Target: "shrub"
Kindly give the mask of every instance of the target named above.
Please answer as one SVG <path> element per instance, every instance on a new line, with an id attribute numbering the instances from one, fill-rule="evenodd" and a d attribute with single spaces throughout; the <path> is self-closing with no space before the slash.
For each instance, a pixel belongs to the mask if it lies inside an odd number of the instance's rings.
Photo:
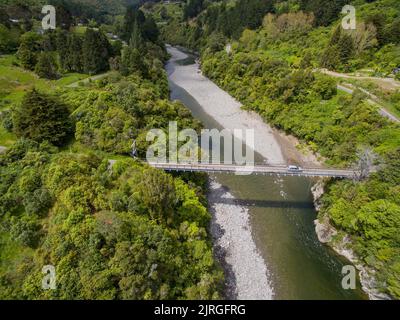
<path id="1" fill-rule="evenodd" d="M 56 145 L 62 145 L 66 140 L 71 132 L 72 127 L 69 117 L 69 112 L 67 106 L 54 97 L 41 93 L 33 89 L 25 95 L 22 102 L 13 112 L 13 124 L 15 134 L 19 137 L 30 139 L 39 142 L 46 141 L 46 140 Z"/>

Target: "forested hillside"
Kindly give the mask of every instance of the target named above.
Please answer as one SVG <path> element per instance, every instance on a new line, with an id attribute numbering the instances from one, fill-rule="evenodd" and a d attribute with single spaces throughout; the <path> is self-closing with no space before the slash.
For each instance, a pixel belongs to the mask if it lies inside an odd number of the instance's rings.
<path id="1" fill-rule="evenodd" d="M 299 138 L 304 146 L 326 159 L 325 165 L 349 167 L 371 162 L 377 170 L 352 181 L 328 181 L 325 187 L 319 218 L 339 231 L 331 242 L 332 246 L 346 242 L 347 249 L 353 250 L 362 264 L 375 271 L 377 289 L 393 298 L 400 299 L 400 125 L 382 115 L 382 109 L 389 110 L 394 117 L 400 117 L 400 1 L 393 0 L 238 0 L 141 1 L 137 0 L 27 0 L 1 0 L 0 9 L 0 299 L 218 299 L 222 297 L 224 274 L 213 256 L 211 240 L 207 230 L 210 219 L 205 198 L 206 176 L 183 174 L 172 175 L 149 167 L 138 160 L 144 156 L 149 143 L 145 139 L 149 128 L 166 129 L 169 121 L 177 121 L 179 128 L 201 129 L 201 125 L 182 104 L 169 101 L 168 83 L 163 67 L 168 57 L 164 42 L 199 51 L 204 74 L 272 125 Z M 57 11 L 57 30 L 41 29 L 41 5 L 53 4 Z M 343 30 L 341 10 L 346 3 L 356 7 L 357 25 L 356 30 Z M 57 277 L 57 290 L 41 290 L 44 265 L 55 265 Z"/>
<path id="2" fill-rule="evenodd" d="M 362 181 L 343 181 L 331 182 L 327 185 L 319 218 L 328 217 L 331 224 L 340 231 L 332 244 L 340 243 L 345 235 L 349 236 L 350 246 L 364 264 L 375 270 L 379 290 L 400 299 L 400 189 L 400 168 L 398 160 L 400 153 L 400 128 L 398 124 L 382 117 L 377 106 L 369 102 L 364 89 L 375 90 L 394 114 L 400 115 L 399 89 L 386 87 L 378 80 L 357 80 L 357 73 L 367 76 L 399 78 L 400 73 L 395 70 L 400 66 L 400 2 L 395 0 L 350 1 L 356 7 L 357 30 L 344 30 L 341 26 L 341 10 L 346 1 L 327 1 L 323 0 L 305 1 L 209 1 L 191 0 L 181 11 L 181 17 L 170 18 L 168 24 L 161 24 L 163 37 L 166 42 L 185 46 L 201 52 L 202 70 L 211 79 L 243 103 L 246 109 L 257 111 L 267 122 L 301 139 L 307 146 L 327 159 L 326 165 L 353 166 L 360 158 L 367 157 L 377 165 L 380 170 Z M 324 68 L 334 71 L 352 73 L 355 80 L 335 78 L 318 71 Z M 351 81 L 351 85 L 364 90 L 355 90 L 353 95 L 337 90 L 337 84 Z M 201 4 L 201 10 L 188 10 L 200 7 L 193 4 Z"/>
<path id="3" fill-rule="evenodd" d="M 6 16 L 0 26 L 1 69 L 0 106 L 0 299 L 219 299 L 224 275 L 214 260 L 211 241 L 207 231 L 210 215 L 206 208 L 204 175 L 173 176 L 147 166 L 132 157 L 134 141 L 136 157 L 144 157 L 148 144 L 145 139 L 147 130 L 167 128 L 169 121 L 178 121 L 179 126 L 200 129 L 200 125 L 181 104 L 169 101 L 168 85 L 163 66 L 166 56 L 165 48 L 159 40 L 157 26 L 136 7 L 130 7 L 123 16 L 107 25 L 95 20 L 90 22 L 69 8 L 76 9 L 70 2 L 71 7 L 64 7 L 70 25 L 61 25 L 54 31 L 38 32 L 39 21 L 32 16 L 12 22 Z M 46 265 L 56 266 L 57 289 L 45 291 L 42 287 L 42 268 Z M 23 3 L 17 9 L 25 8 Z"/>

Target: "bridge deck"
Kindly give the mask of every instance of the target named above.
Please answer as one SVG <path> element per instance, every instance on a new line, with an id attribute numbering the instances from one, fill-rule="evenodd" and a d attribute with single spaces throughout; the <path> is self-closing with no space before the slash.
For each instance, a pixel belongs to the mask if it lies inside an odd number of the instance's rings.
<path id="1" fill-rule="evenodd" d="M 293 170 L 289 170 L 287 166 L 267 165 L 241 166 L 232 164 L 209 164 L 195 163 L 191 164 L 183 163 L 160 163 L 150 162 L 149 165 L 156 168 L 163 169 L 167 171 L 180 171 L 197 172 L 220 173 L 229 173 L 252 174 L 277 175 L 303 176 L 310 177 L 323 177 L 346 178 L 354 178 L 354 170 L 334 169 L 308 168 L 303 168 L 299 171 Z"/>

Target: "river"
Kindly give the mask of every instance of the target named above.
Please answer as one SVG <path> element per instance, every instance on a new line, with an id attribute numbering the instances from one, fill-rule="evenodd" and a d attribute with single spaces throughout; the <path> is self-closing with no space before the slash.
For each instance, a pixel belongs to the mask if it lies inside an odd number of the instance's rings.
<path id="1" fill-rule="evenodd" d="M 316 236 L 314 222 L 316 215 L 310 189 L 315 181 L 306 178 L 292 177 L 242 176 L 219 174 L 211 176 L 214 188 L 208 199 L 214 207 L 214 220 L 225 216 L 225 223 L 231 223 L 231 230 L 226 231 L 223 245 L 233 247 L 226 260 L 231 265 L 225 267 L 228 279 L 227 297 L 235 299 L 366 299 L 366 295 L 360 290 L 344 290 L 341 285 L 342 277 L 341 270 L 348 262 L 338 256 L 329 248 L 321 244 Z M 207 91 L 208 86 L 219 94 L 211 99 L 224 99 L 225 103 L 234 100 L 202 75 L 192 56 L 169 46 L 168 50 L 172 57 L 166 67 L 169 79 L 172 100 L 179 100 L 190 109 L 194 117 L 202 121 L 205 127 L 221 129 L 227 127 L 231 124 L 236 127 L 244 126 L 251 127 L 260 125 L 257 118 L 249 118 L 250 123 L 240 123 L 230 118 L 228 122 L 224 122 L 224 117 L 213 116 L 214 107 L 206 109 L 207 95 L 213 93 Z M 261 145 L 256 160 L 278 162 L 282 156 L 276 148 L 276 141 L 272 139 L 270 129 L 260 126 L 256 132 L 263 135 L 263 141 L 273 152 L 268 155 Z M 256 253 L 252 252 L 253 248 L 240 245 L 247 241 L 254 243 Z M 242 292 L 235 295 L 233 286 L 240 287 Z M 217 103 L 220 108 L 225 108 L 224 103 Z M 247 115 L 242 115 L 238 118 L 247 120 Z M 261 138 L 256 135 L 256 140 Z M 205 89 L 199 92 L 199 88 Z"/>

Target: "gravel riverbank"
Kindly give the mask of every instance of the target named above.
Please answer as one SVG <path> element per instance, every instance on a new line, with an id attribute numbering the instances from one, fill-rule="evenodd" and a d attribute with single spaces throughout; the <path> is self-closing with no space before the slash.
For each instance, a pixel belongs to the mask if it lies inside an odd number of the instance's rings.
<path id="1" fill-rule="evenodd" d="M 209 205 L 213 217 L 210 229 L 213 239 L 215 254 L 224 267 L 226 276 L 226 284 L 225 295 L 227 299 L 252 300 L 270 300 L 274 297 L 273 288 L 269 280 L 269 272 L 265 262 L 259 253 L 253 240 L 249 218 L 248 209 L 236 204 L 233 195 L 214 179 L 210 179 L 210 184 Z M 223 199 L 230 199 L 232 204 L 221 203 Z"/>

